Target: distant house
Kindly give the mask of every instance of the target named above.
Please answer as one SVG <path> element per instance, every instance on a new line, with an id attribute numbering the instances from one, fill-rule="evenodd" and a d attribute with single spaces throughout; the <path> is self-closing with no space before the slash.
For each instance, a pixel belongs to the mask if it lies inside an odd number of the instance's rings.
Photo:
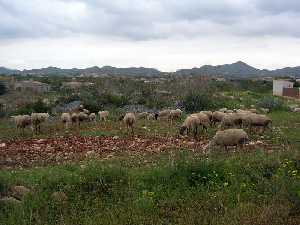
<path id="1" fill-rule="evenodd" d="M 20 81 L 14 82 L 13 87 L 14 90 L 19 91 L 30 91 L 38 93 L 42 93 L 49 92 L 51 88 L 50 85 L 41 82 L 30 80 L 26 80 L 24 81 Z"/>
<path id="2" fill-rule="evenodd" d="M 300 89 L 295 87 L 294 89 L 294 83 L 290 81 L 286 80 L 273 80 L 273 95 L 276 96 L 280 96 L 296 98 L 300 98 Z"/>
<path id="3" fill-rule="evenodd" d="M 273 95 L 278 96 L 283 96 L 283 89 L 286 88 L 293 88 L 293 82 L 292 82 L 285 80 L 273 80 Z"/>

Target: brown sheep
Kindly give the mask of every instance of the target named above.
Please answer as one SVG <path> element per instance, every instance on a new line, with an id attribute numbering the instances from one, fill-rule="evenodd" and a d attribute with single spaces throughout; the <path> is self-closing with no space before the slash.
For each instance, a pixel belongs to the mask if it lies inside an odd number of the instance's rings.
<path id="1" fill-rule="evenodd" d="M 242 129 L 229 129 L 222 131 L 218 131 L 211 141 L 210 142 L 208 146 L 208 148 L 210 148 L 216 145 L 217 145 L 224 147 L 226 151 L 227 149 L 227 147 L 230 146 L 236 146 L 241 145 L 243 146 L 249 139 L 247 133 Z"/>
<path id="2" fill-rule="evenodd" d="M 226 114 L 226 113 L 218 111 L 214 111 L 216 112 L 213 112 L 212 117 L 212 123 L 213 125 L 217 123 L 217 122 L 221 122 L 223 118 Z"/>
<path id="3" fill-rule="evenodd" d="M 198 129 L 199 125 L 200 127 L 200 121 L 198 117 L 194 115 L 194 116 L 191 115 L 187 117 L 179 129 L 179 131 L 180 135 L 184 135 L 185 132 L 185 130 L 188 136 L 190 132 L 194 132 L 193 133 L 195 139 L 197 137 Z"/>

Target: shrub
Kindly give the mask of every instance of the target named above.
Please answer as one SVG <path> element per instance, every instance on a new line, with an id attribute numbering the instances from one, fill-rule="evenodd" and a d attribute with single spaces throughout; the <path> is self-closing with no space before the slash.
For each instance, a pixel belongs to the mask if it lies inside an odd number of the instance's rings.
<path id="1" fill-rule="evenodd" d="M 277 98 L 270 96 L 266 96 L 268 97 L 263 97 L 262 99 L 258 100 L 257 106 L 260 107 L 269 109 L 270 111 L 279 110 L 285 110 L 286 108 L 283 101 Z"/>
<path id="2" fill-rule="evenodd" d="M 186 111 L 189 112 L 194 112 L 209 109 L 215 108 L 215 105 L 213 99 L 208 94 L 201 92 L 190 92 L 184 97 L 183 101 L 183 105 Z"/>
<path id="3" fill-rule="evenodd" d="M 17 110 L 14 114 L 19 115 L 29 114 L 34 113 L 32 112 L 39 113 L 50 112 L 51 108 L 44 103 L 40 98 L 39 100 L 33 103 L 29 103 L 22 107 Z"/>

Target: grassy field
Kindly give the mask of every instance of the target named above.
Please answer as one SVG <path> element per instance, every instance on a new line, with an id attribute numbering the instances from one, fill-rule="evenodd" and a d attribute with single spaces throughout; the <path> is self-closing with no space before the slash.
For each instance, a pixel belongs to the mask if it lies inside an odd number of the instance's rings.
<path id="1" fill-rule="evenodd" d="M 273 103 L 281 103 L 268 115 L 272 120 L 272 129 L 262 133 L 249 133 L 251 147 L 240 149 L 231 148 L 228 153 L 220 149 L 216 149 L 209 154 L 193 149 L 193 143 L 199 143 L 200 148 L 213 137 L 217 129 L 216 127 L 210 128 L 207 133 L 201 134 L 196 142 L 192 137 L 179 137 L 178 129 L 186 115 L 172 125 L 166 121 L 137 121 L 134 137 L 127 133 L 125 127 L 114 117 L 105 123 L 87 123 L 78 128 L 65 129 L 56 117 L 44 126 L 41 134 L 35 136 L 29 128 L 23 134 L 16 130 L 13 123 L 8 118 L 0 119 L 0 160 L 10 154 L 1 147 L 3 143 L 16 142 L 36 147 L 39 140 L 47 139 L 58 140 L 62 143 L 70 137 L 77 136 L 81 140 L 109 140 L 115 145 L 114 138 L 122 143 L 123 139 L 129 140 L 127 147 L 139 139 L 151 141 L 161 138 L 160 142 L 172 138 L 171 142 L 178 139 L 176 143 L 185 142 L 190 148 L 183 147 L 155 152 L 130 150 L 132 154 L 121 147 L 113 156 L 93 157 L 87 157 L 83 160 L 67 161 L 61 164 L 47 164 L 41 167 L 35 166 L 2 170 L 0 174 L 0 198 L 10 195 L 12 186 L 22 185 L 31 189 L 30 193 L 19 203 L 4 204 L 0 200 L 0 225 L 55 224 L 63 225 L 123 224 L 199 224 L 236 225 L 240 224 L 275 225 L 300 225 L 300 114 L 287 111 L 287 104 L 298 104 L 290 100 L 274 99 Z M 242 81 L 238 83 L 214 83 L 210 86 L 222 90 L 216 98 L 224 107 L 236 108 L 242 105 L 249 107 L 264 102 L 264 96 L 269 96 L 271 91 L 269 83 L 257 83 L 250 81 Z M 170 82 L 169 90 L 164 86 L 159 88 L 180 93 L 185 84 L 180 80 L 176 83 Z M 53 199 L 52 194 L 57 191 L 65 193 L 68 200 L 60 201 Z M 203 83 L 188 82 L 199 89 Z M 136 87 L 136 82 L 132 84 L 128 80 L 127 87 Z M 118 86 L 118 81 L 109 81 Z M 166 99 L 169 103 L 175 99 Z M 75 144 L 82 143 L 75 139 Z"/>
<path id="2" fill-rule="evenodd" d="M 10 185 L 21 184 L 32 188 L 32 194 L 27 196 L 22 203 L 16 206 L 1 206 L 0 223 L 5 225 L 14 224 L 157 224 L 280 224 L 300 224 L 300 166 L 299 155 L 294 152 L 277 152 L 269 154 L 259 150 L 249 153 L 242 153 L 228 154 L 220 153 L 208 156 L 196 156 L 184 150 L 171 155 L 165 154 L 146 162 L 144 158 L 121 158 L 109 161 L 87 161 L 77 164 L 13 171 L 3 171 L 0 176 L 1 190 L 4 194 Z M 63 191 L 68 197 L 68 202 L 55 202 L 50 195 L 55 191 Z"/>

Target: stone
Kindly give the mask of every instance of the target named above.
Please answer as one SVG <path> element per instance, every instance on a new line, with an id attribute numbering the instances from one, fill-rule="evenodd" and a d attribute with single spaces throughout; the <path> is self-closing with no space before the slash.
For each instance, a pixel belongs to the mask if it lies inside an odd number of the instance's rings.
<path id="1" fill-rule="evenodd" d="M 11 196 L 17 199 L 22 200 L 26 195 L 30 193 L 30 189 L 29 189 L 24 186 L 15 186 L 11 187 Z"/>
<path id="2" fill-rule="evenodd" d="M 51 197 L 54 201 L 58 202 L 65 203 L 69 200 L 68 199 L 67 195 L 63 192 L 61 191 L 56 192 L 52 193 Z"/>

